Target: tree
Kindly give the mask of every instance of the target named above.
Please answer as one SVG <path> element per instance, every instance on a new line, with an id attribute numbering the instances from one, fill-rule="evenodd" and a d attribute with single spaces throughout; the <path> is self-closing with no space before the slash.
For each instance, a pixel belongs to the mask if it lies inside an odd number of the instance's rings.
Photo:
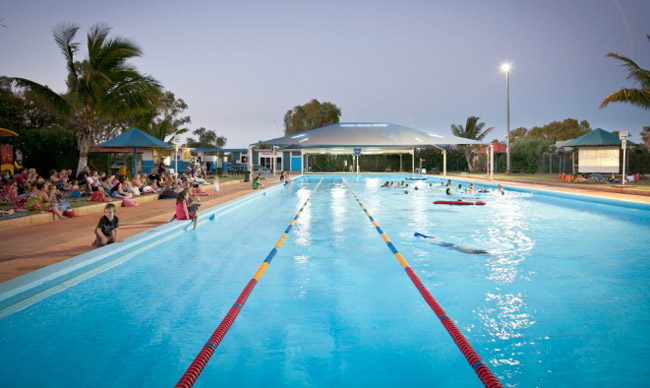
<path id="1" fill-rule="evenodd" d="M 510 142 L 513 143 L 517 140 L 521 138 L 525 138 L 527 134 L 528 130 L 524 127 L 520 127 L 518 128 L 510 131 Z"/>
<path id="2" fill-rule="evenodd" d="M 527 173 L 534 173 L 538 170 L 540 157 L 544 152 L 548 151 L 552 143 L 550 140 L 539 138 L 524 138 L 514 142 L 512 146 L 513 150 L 512 155 L 512 170 Z"/>
<path id="3" fill-rule="evenodd" d="M 620 60 L 623 63 L 620 65 L 627 69 L 628 73 L 627 79 L 634 81 L 638 86 L 638 88 L 622 88 L 606 97 L 602 102 L 600 106 L 601 109 L 605 107 L 612 102 L 622 102 L 631 104 L 650 111 L 650 70 L 642 68 L 629 58 L 615 53 L 610 53 L 606 56 Z M 650 40 L 650 34 L 645 36 Z"/>
<path id="4" fill-rule="evenodd" d="M 289 135 L 333 124 L 338 123 L 341 115 L 341 110 L 334 104 L 330 102 L 326 102 L 320 103 L 317 99 L 313 99 L 304 105 L 296 106 L 291 110 L 288 110 L 284 117 L 285 135 Z"/>
<path id="5" fill-rule="evenodd" d="M 650 149 L 650 126 L 645 126 L 643 129 L 642 133 L 641 131 L 641 136 L 643 140 L 646 147 Z"/>
<path id="6" fill-rule="evenodd" d="M 465 126 L 452 124 L 451 127 L 452 133 L 456 136 L 469 139 L 477 140 L 481 140 L 494 128 L 492 127 L 482 130 L 486 123 L 482 122 L 480 123 L 477 121 L 481 118 L 474 116 L 469 116 Z M 469 145 L 464 145 L 465 151 L 465 156 L 468 166 L 470 172 L 475 170 L 471 160 L 471 151 L 473 147 Z"/>
<path id="7" fill-rule="evenodd" d="M 195 148 L 223 148 L 227 141 L 226 137 L 222 136 L 217 136 L 214 130 L 207 130 L 203 127 L 200 127 L 192 132 L 192 134 L 197 136 L 197 139 L 192 138 L 188 138 L 186 143 L 188 147 Z"/>
<path id="8" fill-rule="evenodd" d="M 548 140 L 552 142 L 573 139 L 587 133 L 591 130 L 589 123 L 585 120 L 578 122 L 576 119 L 568 118 L 561 122 L 554 121 L 541 127 L 534 127 L 527 132 L 526 138 L 536 138 Z"/>
<path id="9" fill-rule="evenodd" d="M 111 28 L 104 24 L 95 24 L 87 33 L 87 42 L 88 58 L 82 62 L 74 61 L 80 47 L 74 40 L 79 28 L 76 24 L 63 23 L 55 27 L 53 34 L 55 41 L 65 57 L 67 65 L 67 92 L 60 96 L 47 86 L 22 78 L 13 78 L 14 83 L 32 92 L 47 101 L 54 110 L 66 118 L 70 127 L 76 131 L 79 158 L 77 171 L 81 171 L 87 164 L 88 152 L 93 145 L 115 134 L 121 129 L 119 122 L 126 119 L 134 112 L 153 105 L 160 94 L 160 87 L 157 81 L 151 77 L 139 73 L 128 60 L 142 55 L 141 49 L 132 42 L 122 37 L 107 38 Z"/>
<path id="10" fill-rule="evenodd" d="M 191 122 L 190 116 L 182 116 L 183 112 L 189 108 L 183 99 L 176 99 L 172 92 L 166 91 L 155 101 L 155 105 L 153 105 L 134 113 L 125 126 L 125 131 L 133 127 L 138 128 L 163 141 L 168 140 L 174 136 L 189 132 L 189 129 L 185 125 Z"/>

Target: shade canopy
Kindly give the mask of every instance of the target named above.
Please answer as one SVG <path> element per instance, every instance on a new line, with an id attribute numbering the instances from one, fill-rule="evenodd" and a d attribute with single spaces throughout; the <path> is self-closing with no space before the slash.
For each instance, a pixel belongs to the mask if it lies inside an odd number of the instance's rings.
<path id="1" fill-rule="evenodd" d="M 492 143 L 494 147 L 494 152 L 495 154 L 502 153 L 507 153 L 507 147 L 504 145 L 496 141 Z M 485 154 L 489 153 L 489 145 L 487 145 L 476 151 L 474 152 L 477 154 Z"/>
<path id="2" fill-rule="evenodd" d="M 112 139 L 95 146 L 106 148 L 106 147 L 121 148 L 132 148 L 136 147 L 141 148 L 157 148 L 161 147 L 170 149 L 171 145 L 160 140 L 135 128 L 134 128 Z"/>
<path id="3" fill-rule="evenodd" d="M 313 148 L 346 147 L 422 147 L 436 145 L 484 144 L 474 140 L 449 135 L 445 135 L 432 131 L 422 130 L 391 123 L 381 122 L 342 122 L 295 134 L 257 143 L 254 145 L 261 145 L 278 146 L 290 148 Z"/>
<path id="4" fill-rule="evenodd" d="M 583 135 L 564 144 L 563 147 L 572 147 L 595 146 L 621 146 L 621 141 L 618 136 L 612 133 L 607 131 L 600 128 L 597 128 Z M 632 143 L 628 141 L 628 144 L 632 144 Z"/>
<path id="5" fill-rule="evenodd" d="M 7 129 L 1 128 L 0 129 L 0 137 L 11 136 L 20 136 L 15 132 Z"/>
<path id="6" fill-rule="evenodd" d="M 96 148 L 130 148 L 133 152 L 133 174 L 137 173 L 137 148 L 170 148 L 171 145 L 160 140 L 135 128 L 134 128 L 112 139 L 97 145 Z"/>

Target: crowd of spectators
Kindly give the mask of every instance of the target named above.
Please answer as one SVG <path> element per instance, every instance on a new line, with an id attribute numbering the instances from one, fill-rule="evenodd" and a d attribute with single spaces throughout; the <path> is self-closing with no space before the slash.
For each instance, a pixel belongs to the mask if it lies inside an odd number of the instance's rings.
<path id="1" fill-rule="evenodd" d="M 161 163 L 148 174 L 140 172 L 131 177 L 123 175 L 111 175 L 85 167 L 80 173 L 75 176 L 70 169 L 56 170 L 51 170 L 48 176 L 40 176 L 34 168 L 27 169 L 19 168 L 13 177 L 9 171 L 4 171 L 0 177 L 0 202 L 13 202 L 12 210 L 17 211 L 22 211 L 26 210 L 52 213 L 55 218 L 62 219 L 74 215 L 70 202 L 85 200 L 100 202 L 110 202 L 115 198 L 122 199 L 125 206 L 138 206 L 134 198 L 147 193 L 156 193 L 163 197 L 169 197 L 176 198 L 179 192 L 186 188 L 194 190 L 201 190 L 201 185 L 208 182 L 204 170 L 198 164 L 190 166 L 176 177 L 169 173 L 165 166 Z"/>

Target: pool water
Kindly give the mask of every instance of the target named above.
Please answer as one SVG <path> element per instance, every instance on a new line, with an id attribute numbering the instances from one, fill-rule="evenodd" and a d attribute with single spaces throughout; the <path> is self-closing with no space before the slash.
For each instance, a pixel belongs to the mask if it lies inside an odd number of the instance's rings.
<path id="1" fill-rule="evenodd" d="M 648 386 L 650 382 L 650 303 L 649 211 L 519 192 L 480 195 L 486 206 L 448 206 L 431 204 L 446 197 L 437 179 L 409 183 L 408 191 L 378 187 L 385 181 L 403 179 L 394 175 L 326 176 L 197 382 L 196 387 L 227 386 L 480 386 L 480 381 L 354 199 L 343 180 L 347 182 L 443 308 L 503 384 L 510 386 Z M 136 386 L 174 386 L 321 178 L 313 176 L 295 181 L 292 186 L 274 188 L 246 206 L 154 247 L 119 265 L 0 320 L 0 387 Z M 438 243 L 489 251 L 487 255 L 465 253 Z M 437 237 L 433 240 L 413 237 L 415 232 Z"/>

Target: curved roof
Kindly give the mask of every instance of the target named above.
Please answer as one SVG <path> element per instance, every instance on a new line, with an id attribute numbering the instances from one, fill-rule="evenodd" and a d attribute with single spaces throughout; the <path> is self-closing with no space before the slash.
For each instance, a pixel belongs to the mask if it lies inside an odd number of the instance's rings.
<path id="1" fill-rule="evenodd" d="M 171 145 L 160 140 L 135 128 L 132 129 L 96 146 L 106 148 L 106 147 L 123 148 L 131 148 L 135 147 L 150 148 L 164 147 L 168 149 Z"/>
<path id="2" fill-rule="evenodd" d="M 482 144 L 481 142 L 449 135 L 444 135 L 438 132 L 422 130 L 386 122 L 342 122 L 291 135 L 256 143 L 258 145 L 293 146 L 290 148 L 337 147 L 359 147 L 363 146 L 382 147 L 424 147 L 430 145 Z"/>

